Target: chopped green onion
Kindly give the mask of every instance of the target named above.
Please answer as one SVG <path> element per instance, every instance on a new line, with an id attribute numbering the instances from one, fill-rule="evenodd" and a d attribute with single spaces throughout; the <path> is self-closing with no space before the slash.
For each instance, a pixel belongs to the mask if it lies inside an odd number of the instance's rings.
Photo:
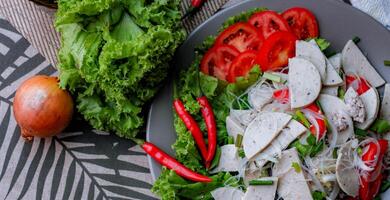
<path id="1" fill-rule="evenodd" d="M 221 154 L 221 150 L 219 146 L 216 150 L 214 158 L 211 164 L 209 169 L 212 169 L 218 166 L 220 160 Z"/>
<path id="2" fill-rule="evenodd" d="M 227 144 L 234 144 L 234 137 L 230 136 L 228 136 L 227 140 Z"/>
<path id="3" fill-rule="evenodd" d="M 274 181 L 272 180 L 250 180 L 249 183 L 249 185 L 273 185 Z"/>
<path id="4" fill-rule="evenodd" d="M 273 74 L 265 72 L 263 75 L 263 77 L 269 80 L 280 83 L 282 80 L 280 76 Z"/>
<path id="5" fill-rule="evenodd" d="M 390 66 L 390 60 L 385 60 L 384 63 L 385 66 Z"/>
<path id="6" fill-rule="evenodd" d="M 378 133 L 382 134 L 386 133 L 390 131 L 390 122 L 386 121 L 388 120 L 381 119 L 377 119 L 374 123 L 370 128 L 370 130 Z"/>
<path id="7" fill-rule="evenodd" d="M 298 109 L 295 113 L 295 115 L 297 118 L 299 122 L 303 123 L 304 126 L 308 128 L 310 127 L 310 123 L 306 118 L 303 113 L 299 110 Z"/>
<path id="8" fill-rule="evenodd" d="M 334 148 L 336 149 L 333 149 L 332 155 L 334 159 L 337 159 L 338 155 L 338 150 L 337 152 L 338 148 Z"/>
<path id="9" fill-rule="evenodd" d="M 358 36 L 354 36 L 354 38 L 352 39 L 355 44 L 359 43 L 361 40 Z"/>
<path id="10" fill-rule="evenodd" d="M 238 148 L 242 146 L 243 135 L 239 134 L 237 134 L 236 141 L 235 145 L 236 143 L 236 147 L 238 147 Z"/>
<path id="11" fill-rule="evenodd" d="M 321 51 L 323 51 L 327 49 L 330 45 L 330 42 L 329 42 L 323 38 L 315 38 L 315 41 L 319 47 Z"/>
<path id="12" fill-rule="evenodd" d="M 296 162 L 292 162 L 291 168 L 292 166 L 296 172 L 299 173 L 302 171 L 301 166 L 300 167 L 299 163 Z"/>
<path id="13" fill-rule="evenodd" d="M 245 157 L 245 153 L 243 149 L 239 149 L 238 152 L 238 154 L 240 158 L 244 158 Z"/>

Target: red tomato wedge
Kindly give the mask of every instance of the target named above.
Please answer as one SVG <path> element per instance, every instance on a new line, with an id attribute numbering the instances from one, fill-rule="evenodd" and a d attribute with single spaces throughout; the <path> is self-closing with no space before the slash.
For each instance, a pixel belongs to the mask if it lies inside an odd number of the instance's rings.
<path id="1" fill-rule="evenodd" d="M 370 89 L 371 87 L 366 80 L 362 77 L 358 77 L 354 75 L 346 75 L 346 79 L 347 87 L 353 87 L 359 95 L 363 94 L 364 93 Z"/>
<path id="2" fill-rule="evenodd" d="M 232 62 L 240 53 L 237 49 L 232 46 L 228 45 L 217 45 L 210 49 L 209 49 L 202 59 L 201 64 L 201 71 L 206 74 L 217 77 L 218 79 L 222 80 L 226 80 L 226 78 L 229 72 L 230 66 Z"/>
<path id="3" fill-rule="evenodd" d="M 229 72 L 227 77 L 227 81 L 231 82 L 231 83 L 235 82 L 237 77 L 246 76 L 250 70 L 251 70 L 255 63 L 255 59 L 257 55 L 257 52 L 252 50 L 249 50 L 242 53 L 233 60 L 229 70 Z"/>
<path id="4" fill-rule="evenodd" d="M 254 27 L 247 23 L 241 22 L 234 24 L 229 27 L 221 33 L 220 34 L 217 38 L 215 44 L 218 45 L 224 45 L 222 44 L 234 46 L 235 48 L 241 52 L 243 52 L 249 50 L 258 50 L 262 44 L 264 39 L 262 35 L 258 33 L 258 32 L 255 27 Z"/>
<path id="5" fill-rule="evenodd" d="M 325 121 L 325 117 L 322 112 L 318 105 L 317 105 L 314 103 L 313 103 L 304 108 L 309 110 L 312 112 L 316 113 L 316 115 L 318 115 L 322 116 L 322 118 L 316 117 L 314 117 L 318 126 L 318 131 L 316 127 L 312 124 L 309 129 L 312 134 L 317 137 L 318 136 L 317 140 L 319 141 L 320 140 L 323 138 L 327 131 L 327 129 Z"/>
<path id="6" fill-rule="evenodd" d="M 264 37 L 265 39 L 275 32 L 280 31 L 290 31 L 289 25 L 288 24 L 286 20 L 280 15 L 274 11 L 264 11 L 262 12 L 256 13 L 252 15 L 248 21 L 249 23 L 250 24 L 257 28 Z"/>
<path id="7" fill-rule="evenodd" d="M 374 143 L 373 142 L 368 144 L 365 148 L 367 150 L 362 150 L 365 152 L 362 156 L 362 161 L 367 161 L 366 165 L 371 166 L 369 167 L 374 167 L 374 171 L 368 172 L 368 175 L 365 177 L 361 176 L 361 184 L 359 190 L 359 198 L 362 200 L 372 200 L 378 193 L 383 177 L 381 171 L 383 167 L 382 162 L 385 153 L 386 153 L 388 146 L 388 141 L 383 139 L 379 139 L 381 140 L 378 140 L 379 147 Z M 377 159 L 376 163 L 369 162 L 374 160 L 379 150 L 379 155 Z M 376 173 L 378 177 L 373 177 Z"/>
<path id="8" fill-rule="evenodd" d="M 295 56 L 295 42 L 297 39 L 294 34 L 289 32 L 281 31 L 280 32 L 276 32 L 267 38 L 263 44 L 256 59 L 256 63 L 258 63 L 263 71 L 273 70 L 274 71 L 278 70 L 282 68 L 288 64 L 288 59 Z"/>
<path id="9" fill-rule="evenodd" d="M 298 39 L 303 40 L 309 38 L 314 38 L 319 36 L 319 31 L 318 24 L 316 18 L 312 12 L 304 8 L 299 7 L 295 7 L 287 10 L 282 13 L 282 17 L 286 20 L 289 25 L 291 30 L 298 38 Z"/>

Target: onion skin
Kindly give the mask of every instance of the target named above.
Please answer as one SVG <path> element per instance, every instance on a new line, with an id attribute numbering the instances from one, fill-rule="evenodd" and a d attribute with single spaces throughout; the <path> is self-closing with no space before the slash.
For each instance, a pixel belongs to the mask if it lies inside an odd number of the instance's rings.
<path id="1" fill-rule="evenodd" d="M 71 120 L 73 113 L 74 104 L 72 98 L 68 92 L 59 88 L 57 77 L 51 77 L 42 75 L 38 75 L 31 78 L 22 83 L 16 92 L 13 104 L 15 118 L 21 129 L 21 136 L 30 142 L 34 136 L 43 137 L 50 137 L 59 134 L 67 127 Z"/>

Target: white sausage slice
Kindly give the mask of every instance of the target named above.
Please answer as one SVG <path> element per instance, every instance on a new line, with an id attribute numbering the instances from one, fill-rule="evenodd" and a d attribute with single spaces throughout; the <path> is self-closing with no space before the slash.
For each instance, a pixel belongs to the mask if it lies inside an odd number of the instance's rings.
<path id="1" fill-rule="evenodd" d="M 322 87 L 320 74 L 315 66 L 309 61 L 303 58 L 296 57 L 289 60 L 289 80 L 288 84 L 290 92 L 291 109 L 304 107 L 312 103 L 316 100 L 320 93 Z"/>

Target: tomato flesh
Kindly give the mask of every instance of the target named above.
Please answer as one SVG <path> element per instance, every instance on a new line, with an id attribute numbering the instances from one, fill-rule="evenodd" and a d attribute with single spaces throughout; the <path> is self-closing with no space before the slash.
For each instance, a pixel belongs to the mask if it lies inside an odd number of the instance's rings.
<path id="1" fill-rule="evenodd" d="M 298 38 L 298 39 L 303 40 L 309 38 L 314 38 L 319 36 L 319 31 L 318 24 L 316 18 L 312 12 L 304 8 L 299 7 L 295 7 L 287 10 L 282 13 L 282 17 L 286 20 L 289 25 L 291 30 Z"/>
<path id="2" fill-rule="evenodd" d="M 295 56 L 295 42 L 297 39 L 293 33 L 283 31 L 279 31 L 274 33 L 270 36 L 265 41 L 262 46 L 256 59 L 256 63 L 258 63 L 263 71 L 267 71 L 269 70 L 276 71 L 288 65 L 288 59 Z"/>
<path id="3" fill-rule="evenodd" d="M 348 87 L 352 86 L 353 82 L 357 81 L 357 88 L 354 88 L 359 95 L 363 94 L 371 88 L 367 81 L 363 77 L 359 77 L 352 75 L 346 75 L 346 79 L 347 87 L 350 88 Z"/>
<path id="4" fill-rule="evenodd" d="M 248 21 L 249 23 L 250 24 L 257 28 L 264 37 L 265 39 L 275 32 L 280 31 L 291 31 L 287 22 L 284 18 L 274 11 L 264 11 L 262 12 L 256 13 L 252 15 Z"/>
<path id="5" fill-rule="evenodd" d="M 228 73 L 227 79 L 230 83 L 234 83 L 235 82 L 237 77 L 239 77 L 246 76 L 252 68 L 254 66 L 256 55 L 257 57 L 257 52 L 252 50 L 249 50 L 242 53 L 233 60 Z"/>
<path id="6" fill-rule="evenodd" d="M 314 103 L 313 103 L 304 108 L 311 110 L 309 111 L 311 111 L 323 116 L 323 118 L 319 118 L 315 117 L 316 122 L 318 125 L 318 129 L 319 129 L 318 131 L 314 125 L 311 125 L 309 129 L 310 129 L 311 134 L 317 137 L 318 136 L 317 140 L 321 140 L 323 138 L 327 131 L 327 129 L 324 117 L 320 108 Z"/>
<path id="7" fill-rule="evenodd" d="M 229 45 L 217 45 L 210 49 L 209 49 L 202 59 L 201 64 L 201 71 L 206 74 L 217 77 L 218 79 L 222 80 L 226 80 L 230 67 L 230 66 L 232 62 L 240 53 L 238 50 L 233 47 Z"/>
<path id="8" fill-rule="evenodd" d="M 229 27 L 220 34 L 217 38 L 215 44 L 218 45 L 224 45 L 222 44 L 234 46 L 235 48 L 241 52 L 243 52 L 249 50 L 258 50 L 261 46 L 263 42 L 264 39 L 262 35 L 258 33 L 258 32 L 255 27 L 247 23 L 241 22 L 234 24 Z"/>
<path id="9" fill-rule="evenodd" d="M 361 180 L 361 184 L 359 190 L 359 198 L 362 200 L 372 200 L 378 194 L 383 177 L 381 171 L 383 167 L 382 166 L 382 161 L 385 153 L 386 153 L 388 146 L 388 141 L 383 139 L 379 139 L 381 140 L 378 140 L 379 146 L 379 150 L 377 145 L 373 142 L 368 144 L 365 148 L 367 148 L 367 150 L 362 156 L 362 160 L 367 162 L 366 164 L 370 166 L 370 167 L 374 167 L 374 171 L 368 172 L 368 176 L 364 177 L 362 175 Z M 378 150 L 379 152 L 380 150 L 378 159 L 376 163 L 368 162 L 374 160 L 376 155 L 377 155 Z M 376 180 L 369 181 L 374 177 L 371 177 L 375 174 L 380 174 L 374 179 Z"/>

